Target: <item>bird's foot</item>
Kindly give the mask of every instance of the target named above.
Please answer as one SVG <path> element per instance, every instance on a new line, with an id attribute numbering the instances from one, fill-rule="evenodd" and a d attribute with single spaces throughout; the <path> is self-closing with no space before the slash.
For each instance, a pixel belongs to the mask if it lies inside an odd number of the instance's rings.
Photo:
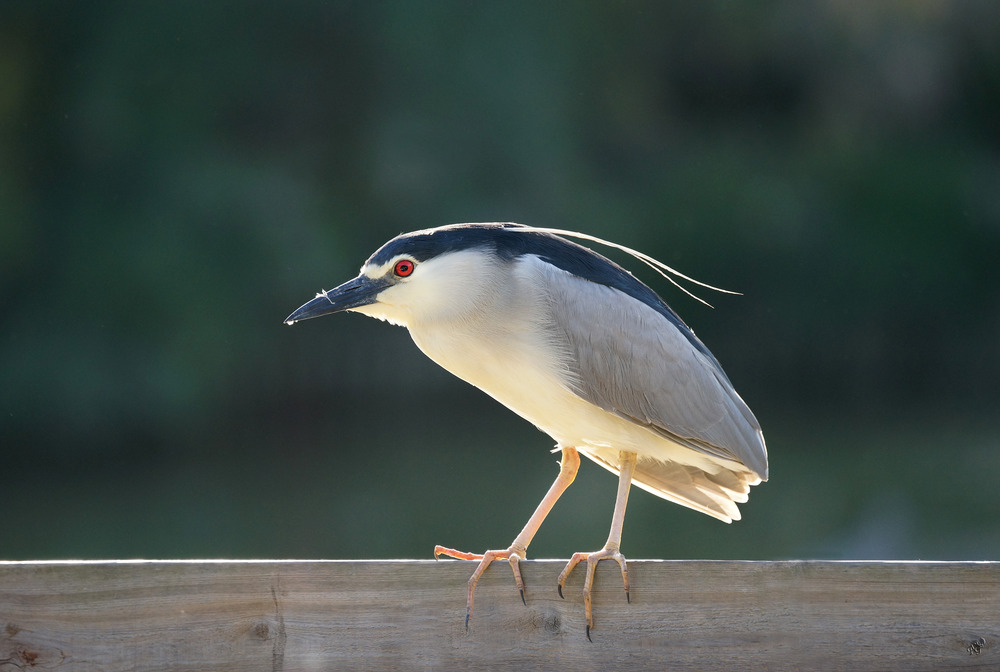
<path id="1" fill-rule="evenodd" d="M 585 560 L 587 564 L 587 572 L 583 589 L 586 623 L 586 638 L 591 641 L 590 632 L 594 625 L 592 613 L 592 602 L 591 593 L 597 564 L 602 560 L 610 559 L 616 561 L 620 567 L 627 601 L 630 602 L 629 579 L 626 559 L 619 551 L 617 545 L 607 545 L 599 551 L 590 553 L 575 553 L 558 577 L 558 594 L 563 598 L 563 588 L 568 577 L 577 564 Z"/>
<path id="2" fill-rule="evenodd" d="M 465 621 L 466 630 L 473 611 L 475 589 L 479 579 L 492 562 L 499 559 L 507 559 L 512 569 L 516 585 L 519 591 L 522 601 L 526 605 L 524 593 L 524 585 L 518 563 L 526 558 L 526 549 L 512 547 L 502 550 L 489 550 L 481 554 L 468 553 L 437 545 L 434 550 L 435 559 L 442 555 L 463 560 L 480 560 L 479 564 L 468 582 L 467 613 Z"/>

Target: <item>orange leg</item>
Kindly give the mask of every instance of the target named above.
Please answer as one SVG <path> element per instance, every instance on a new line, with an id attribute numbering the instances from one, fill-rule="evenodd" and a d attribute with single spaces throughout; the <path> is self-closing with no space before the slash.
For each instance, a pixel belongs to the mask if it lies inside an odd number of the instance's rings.
<path id="1" fill-rule="evenodd" d="M 529 520 L 509 548 L 502 550 L 491 550 L 481 554 L 467 553 L 437 545 L 434 550 L 435 559 L 440 555 L 467 560 L 481 560 L 468 583 L 466 629 L 473 610 L 475 588 L 478 581 L 489 565 L 496 559 L 507 559 L 512 568 L 516 585 L 525 604 L 524 587 L 518 562 L 525 559 L 528 546 L 547 515 L 562 494 L 574 480 L 580 465 L 579 451 L 571 447 L 561 447 L 562 455 L 559 474 Z"/>
<path id="2" fill-rule="evenodd" d="M 558 577 L 558 591 L 561 598 L 566 579 L 579 562 L 587 560 L 587 573 L 584 585 L 584 598 L 586 622 L 586 636 L 590 641 L 590 631 L 593 627 L 592 606 L 591 594 L 597 563 L 602 560 L 611 559 L 617 562 L 621 570 L 626 598 L 630 602 L 628 571 L 626 560 L 619 550 L 624 517 L 633 473 L 635 469 L 637 458 L 636 454 L 622 451 L 620 455 L 620 478 L 612 524 L 607 542 L 600 551 L 589 553 L 575 553 Z"/>

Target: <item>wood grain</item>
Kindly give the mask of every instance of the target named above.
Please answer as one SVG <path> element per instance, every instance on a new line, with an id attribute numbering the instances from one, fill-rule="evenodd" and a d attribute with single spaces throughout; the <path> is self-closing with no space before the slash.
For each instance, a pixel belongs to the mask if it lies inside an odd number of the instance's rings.
<path id="1" fill-rule="evenodd" d="M 475 612 L 467 632 L 464 625 L 466 583 L 474 563 L 441 561 L 111 561 L 107 562 L 0 562 L 0 670 L 374 670 L 484 669 L 827 670 L 901 670 L 1000 669 L 1000 563 L 647 561 L 631 562 L 632 602 L 626 603 L 616 565 L 600 566 L 596 583 L 593 643 L 584 638 L 581 571 L 571 576 L 562 601 L 554 588 L 562 561 L 529 561 L 522 564 L 528 607 L 522 605 L 507 566 L 498 562 L 479 583 Z"/>

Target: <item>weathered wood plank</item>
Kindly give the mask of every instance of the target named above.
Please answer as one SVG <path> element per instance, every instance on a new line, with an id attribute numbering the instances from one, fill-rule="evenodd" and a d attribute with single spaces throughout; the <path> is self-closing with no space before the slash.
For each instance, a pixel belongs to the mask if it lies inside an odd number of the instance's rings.
<path id="1" fill-rule="evenodd" d="M 530 561 L 523 564 L 528 606 L 522 605 L 507 567 L 499 562 L 479 583 L 475 614 L 467 633 L 463 625 L 465 588 L 473 563 L 446 561 L 126 561 L 112 562 L 0 563 L 0 671 L 36 669 L 101 670 L 254 670 L 571 669 L 578 670 L 641 669 L 909 670 L 1000 669 L 1000 563 L 637 561 L 630 564 L 632 603 L 626 603 L 615 565 L 600 567 L 594 599 L 596 624 L 591 644 L 584 636 L 581 571 L 572 576 L 563 601 L 556 594 L 555 583 L 562 561 Z"/>

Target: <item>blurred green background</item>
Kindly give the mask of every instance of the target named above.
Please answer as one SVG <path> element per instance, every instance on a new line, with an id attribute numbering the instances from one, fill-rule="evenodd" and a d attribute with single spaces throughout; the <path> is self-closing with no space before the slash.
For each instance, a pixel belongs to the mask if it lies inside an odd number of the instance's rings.
<path id="1" fill-rule="evenodd" d="M 558 471 L 550 438 L 422 357 L 404 330 L 348 314 L 286 328 L 281 320 L 317 291 L 347 280 L 374 249 L 398 232 L 462 221 L 509 221 L 579 230 L 630 245 L 704 281 L 744 293 L 738 297 L 701 292 L 716 308 L 705 308 L 641 268 L 634 270 L 664 296 L 713 350 L 765 428 L 772 480 L 754 489 L 741 521 L 729 526 L 633 489 L 622 542 L 628 557 L 1000 559 L 1000 4 L 993 2 L 505 2 L 73 2 L 4 0 L 0 8 L 0 463 L 4 509 L 1 559 L 164 557 L 428 558 L 435 542 L 476 552 L 509 544 Z M 531 557 L 561 557 L 602 545 L 610 523 L 616 480 L 586 460 L 579 478 L 540 530 Z"/>

